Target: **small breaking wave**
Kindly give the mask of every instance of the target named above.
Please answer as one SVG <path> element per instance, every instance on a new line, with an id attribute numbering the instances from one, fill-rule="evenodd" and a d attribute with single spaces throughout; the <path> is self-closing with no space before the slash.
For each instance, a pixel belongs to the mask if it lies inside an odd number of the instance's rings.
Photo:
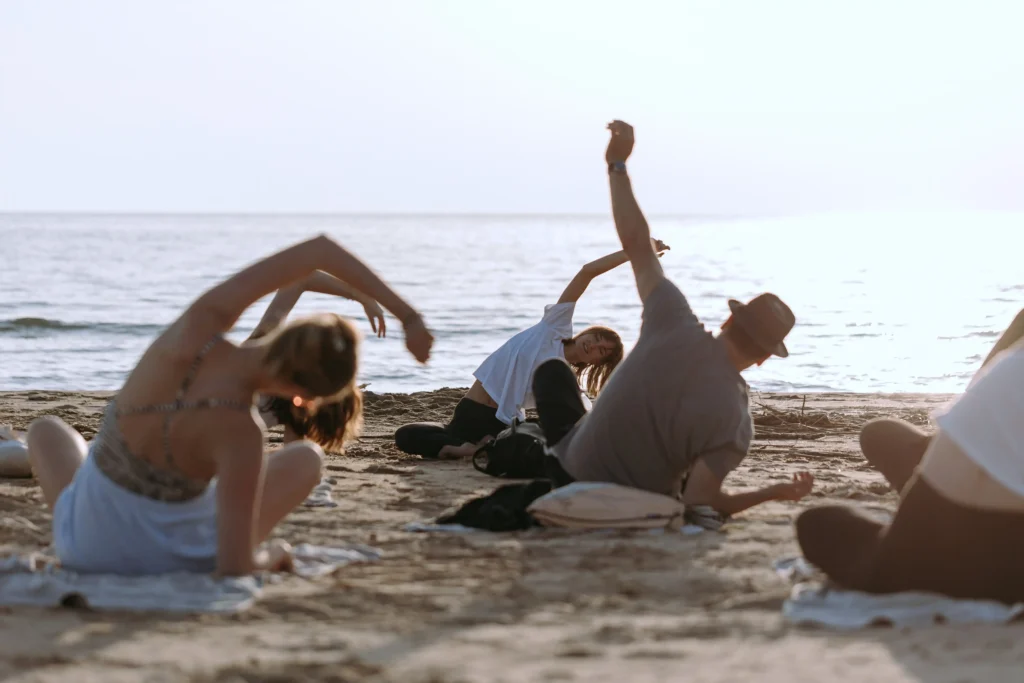
<path id="1" fill-rule="evenodd" d="M 95 323 L 69 322 L 33 317 L 23 317 L 10 320 L 0 321 L 0 334 L 20 336 L 24 335 L 39 336 L 52 333 L 87 331 L 134 336 L 152 334 L 158 332 L 163 328 L 159 325 L 101 322 Z"/>

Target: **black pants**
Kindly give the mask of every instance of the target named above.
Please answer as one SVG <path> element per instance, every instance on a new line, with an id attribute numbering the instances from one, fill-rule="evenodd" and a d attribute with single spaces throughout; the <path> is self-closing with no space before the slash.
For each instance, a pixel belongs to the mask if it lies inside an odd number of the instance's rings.
<path id="1" fill-rule="evenodd" d="M 868 423 L 861 436 L 865 454 L 898 490 L 906 489 L 894 519 L 888 526 L 848 506 L 823 506 L 803 512 L 796 521 L 797 538 L 806 559 L 844 588 L 872 593 L 889 593 L 914 590 L 932 592 L 958 598 L 990 599 L 1010 603 L 1024 600 L 1024 553 L 1019 552 L 1017 540 L 1024 537 L 1024 514 L 997 512 L 961 506 L 943 497 L 921 477 L 907 484 L 928 445 L 929 437 L 909 425 L 891 420 Z"/>
<path id="2" fill-rule="evenodd" d="M 552 448 L 567 434 L 586 413 L 586 409 L 582 402 L 577 378 L 570 367 L 563 361 L 555 358 L 540 365 L 535 372 L 532 385 L 539 421 L 547 445 Z M 574 478 L 568 474 L 554 456 L 548 455 L 544 462 L 545 478 L 551 480 L 556 488 L 573 482 Z"/>
<path id="3" fill-rule="evenodd" d="M 395 445 L 403 452 L 432 459 L 437 458 L 443 446 L 460 446 L 466 442 L 475 443 L 487 436 L 494 436 L 508 427 L 496 417 L 496 409 L 464 397 L 456 406 L 452 419 L 446 426 L 436 423 L 415 423 L 402 426 L 395 433 Z"/>
<path id="4" fill-rule="evenodd" d="M 493 531 L 510 531 L 527 529 L 537 524 L 526 510 L 534 501 L 552 490 L 572 483 L 574 479 L 562 467 L 556 457 L 545 454 L 541 468 L 542 475 L 526 483 L 506 484 L 487 495 L 470 500 L 453 512 L 442 515 L 437 521 L 443 524 L 457 524 Z M 548 447 L 557 444 L 586 413 L 580 397 L 576 377 L 566 363 L 558 359 L 544 362 L 536 371 L 533 380 L 533 388 L 540 425 Z"/>

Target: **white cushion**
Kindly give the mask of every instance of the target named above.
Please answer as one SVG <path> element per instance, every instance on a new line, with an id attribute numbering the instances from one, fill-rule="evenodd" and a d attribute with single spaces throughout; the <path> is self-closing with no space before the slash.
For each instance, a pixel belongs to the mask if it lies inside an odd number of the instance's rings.
<path id="1" fill-rule="evenodd" d="M 668 496 L 610 483 L 588 482 L 575 482 L 538 498 L 528 508 L 528 512 L 542 525 L 552 527 L 588 529 L 631 528 L 638 529 L 669 528 L 681 528 L 684 524 L 683 519 L 685 508 L 681 501 Z"/>

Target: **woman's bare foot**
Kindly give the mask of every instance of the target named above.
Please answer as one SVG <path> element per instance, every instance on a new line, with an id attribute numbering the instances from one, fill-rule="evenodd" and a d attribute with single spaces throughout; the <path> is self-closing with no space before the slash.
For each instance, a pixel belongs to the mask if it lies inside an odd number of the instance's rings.
<path id="1" fill-rule="evenodd" d="M 439 452 L 438 459 L 445 459 L 449 460 L 471 458 L 481 448 L 492 441 L 493 437 L 488 435 L 475 444 L 470 442 L 463 443 L 461 446 L 444 446 Z"/>

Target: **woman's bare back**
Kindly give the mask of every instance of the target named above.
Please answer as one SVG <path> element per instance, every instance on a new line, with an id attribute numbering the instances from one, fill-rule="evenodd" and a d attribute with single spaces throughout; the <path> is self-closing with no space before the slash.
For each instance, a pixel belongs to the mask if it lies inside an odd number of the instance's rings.
<path id="1" fill-rule="evenodd" d="M 219 336 L 203 339 L 186 331 L 189 327 L 186 313 L 160 336 L 147 350 L 117 396 L 118 425 L 126 446 L 133 455 L 159 469 L 176 471 L 189 479 L 207 481 L 216 474 L 214 455 L 218 444 L 240 438 L 248 431 L 261 429 L 255 413 L 238 409 L 252 403 L 252 397 L 224 362 L 235 346 Z M 146 411 L 148 407 L 169 408 L 165 410 Z"/>

